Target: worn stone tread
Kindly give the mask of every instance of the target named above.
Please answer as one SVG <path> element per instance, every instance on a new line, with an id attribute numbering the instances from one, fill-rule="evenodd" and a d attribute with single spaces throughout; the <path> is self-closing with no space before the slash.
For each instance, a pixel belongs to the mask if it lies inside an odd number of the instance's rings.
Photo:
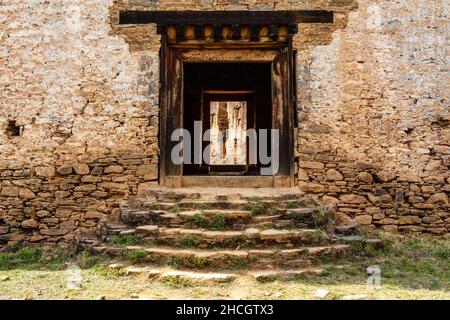
<path id="1" fill-rule="evenodd" d="M 303 207 L 305 208 L 290 208 L 286 209 L 282 208 L 277 210 L 277 213 L 286 216 L 297 216 L 312 215 L 310 214 L 314 213 L 315 209 L 313 208 Z"/>
<path id="2" fill-rule="evenodd" d="M 208 217 L 216 215 L 222 215 L 226 217 L 224 218 L 232 218 L 236 219 L 243 218 L 247 218 L 251 217 L 251 212 L 249 211 L 244 210 L 224 209 L 217 209 L 215 210 L 210 209 L 206 210 L 197 210 L 181 211 L 176 215 L 182 217 L 187 218 L 191 218 L 197 215 L 202 215 L 206 217 Z"/>
<path id="3" fill-rule="evenodd" d="M 272 222 L 272 221 L 282 217 L 282 215 L 257 215 L 252 217 L 252 221 L 255 222 L 259 223 L 266 222 Z"/>
<path id="4" fill-rule="evenodd" d="M 154 254 L 166 257 L 174 256 L 182 258 L 194 257 L 210 259 L 219 258 L 246 258 L 250 257 L 269 258 L 286 257 L 290 256 L 307 257 L 313 257 L 329 253 L 340 253 L 352 250 L 350 245 L 337 244 L 337 245 L 310 247 L 304 247 L 292 249 L 251 249 L 247 250 L 243 249 L 235 250 L 214 250 L 204 249 L 163 247 L 157 246 L 153 247 L 141 246 L 128 246 L 123 248 L 119 247 L 97 246 L 98 251 L 102 251 L 117 253 L 121 252 L 118 249 L 145 251 L 149 254 Z"/>
<path id="5" fill-rule="evenodd" d="M 304 269 L 282 270 L 255 270 L 245 271 L 245 275 L 253 277 L 257 281 L 266 281 L 278 279 L 281 280 L 288 280 L 296 277 L 300 275 L 320 275 L 324 270 L 320 268 L 306 268 Z"/>
<path id="6" fill-rule="evenodd" d="M 222 273 L 212 272 L 198 272 L 178 270 L 167 270 L 167 268 L 148 267 L 136 266 L 127 266 L 123 264 L 112 264 L 108 266 L 111 269 L 124 269 L 127 275 L 144 275 L 150 279 L 156 279 L 163 280 L 169 278 L 178 278 L 195 281 L 196 282 L 229 282 L 235 280 L 239 275 L 235 273 L 227 272 Z"/>

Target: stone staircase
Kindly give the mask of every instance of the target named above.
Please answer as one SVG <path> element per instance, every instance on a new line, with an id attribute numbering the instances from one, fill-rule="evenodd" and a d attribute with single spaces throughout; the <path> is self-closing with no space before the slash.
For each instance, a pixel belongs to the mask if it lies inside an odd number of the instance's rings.
<path id="1" fill-rule="evenodd" d="M 121 204 L 119 215 L 101 223 L 96 239 L 88 238 L 78 238 L 78 245 L 84 248 L 89 248 L 97 253 L 120 259 L 126 262 L 112 265 L 111 268 L 124 268 L 130 273 L 144 273 L 150 277 L 156 276 L 161 277 L 172 276 L 198 279 L 229 279 L 238 275 L 251 275 L 257 279 L 294 277 L 300 274 L 309 273 L 315 274 L 320 273 L 318 266 L 325 262 L 330 263 L 344 259 L 352 254 L 352 246 L 334 234 L 331 214 L 319 207 L 312 201 L 307 201 L 297 189 L 162 189 L 148 190 L 143 197 Z M 339 227 L 337 231 L 350 235 L 354 230 L 348 227 Z"/>

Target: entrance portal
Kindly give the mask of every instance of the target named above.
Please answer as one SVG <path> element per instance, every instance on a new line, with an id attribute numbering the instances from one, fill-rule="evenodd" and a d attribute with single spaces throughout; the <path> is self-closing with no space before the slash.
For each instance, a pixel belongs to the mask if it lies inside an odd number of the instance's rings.
<path id="1" fill-rule="evenodd" d="M 259 11 L 196 11 L 122 10 L 115 18 L 120 25 L 144 24 L 157 24 L 157 33 L 161 35 L 160 66 L 160 95 L 159 140 L 160 144 L 159 175 L 161 185 L 172 187 L 184 186 L 189 177 L 194 182 L 199 181 L 193 174 L 206 178 L 217 185 L 225 187 L 232 186 L 246 187 L 261 186 L 262 177 L 272 187 L 295 186 L 294 131 L 296 119 L 295 53 L 293 49 L 293 37 L 298 31 L 298 23 L 310 23 L 330 24 L 334 23 L 334 12 L 319 10 Z M 180 130 L 184 134 L 188 127 L 197 118 L 203 120 L 204 126 L 209 126 L 217 138 L 222 130 L 231 129 L 238 133 L 246 126 L 258 127 L 260 117 L 269 124 L 262 127 L 273 129 L 272 136 L 279 135 L 279 141 L 276 146 L 280 156 L 278 170 L 269 171 L 272 177 L 252 175 L 252 166 L 248 159 L 251 150 L 235 137 L 224 147 L 219 143 L 220 139 L 216 139 L 217 143 L 205 157 L 213 160 L 190 167 L 184 162 L 184 152 L 181 161 L 173 161 L 172 156 L 180 142 L 172 139 Z M 198 63 L 228 64 L 240 70 L 232 73 L 227 85 L 214 89 L 205 89 L 200 85 L 200 93 L 192 94 L 188 92 L 189 82 L 184 80 L 190 76 L 196 76 L 195 72 L 189 72 L 190 64 Z M 251 63 L 270 65 L 270 80 L 264 84 L 270 83 L 270 88 L 259 92 L 267 97 L 262 99 L 254 88 L 232 89 L 232 83 L 244 81 L 240 68 Z M 227 160 L 218 160 L 216 155 L 218 151 L 234 156 Z M 215 73 L 215 77 L 220 77 L 230 71 Z M 267 107 L 261 107 L 261 101 L 270 101 Z M 217 176 L 223 170 L 228 177 Z M 219 99 L 216 94 L 226 95 L 225 99 Z M 237 94 L 249 95 L 238 99 Z M 210 78 L 212 84 L 217 83 L 215 78 Z M 259 77 L 253 76 L 253 82 L 258 81 Z M 204 103 L 210 94 L 209 104 Z M 209 71 L 204 66 L 202 72 Z M 205 120 L 203 116 L 207 114 L 209 118 Z M 260 140 L 256 148 L 261 148 Z M 238 125 L 233 121 L 239 118 Z M 261 164 L 255 161 L 256 168 Z M 233 173 L 241 176 L 229 176 Z M 185 116 L 184 112 L 193 113 Z M 209 176 L 213 172 L 216 176 Z"/>

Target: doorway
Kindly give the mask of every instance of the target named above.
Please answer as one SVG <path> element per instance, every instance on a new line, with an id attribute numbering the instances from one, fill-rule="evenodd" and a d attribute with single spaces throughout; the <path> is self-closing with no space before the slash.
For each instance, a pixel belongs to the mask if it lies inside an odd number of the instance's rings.
<path id="1" fill-rule="evenodd" d="M 294 61 L 291 46 L 266 43 L 267 48 L 249 48 L 249 44 L 225 49 L 214 47 L 215 43 L 207 44 L 213 48 L 203 47 L 197 48 L 197 43 L 169 44 L 163 40 L 163 45 L 161 49 L 160 136 L 160 180 L 163 185 L 170 187 L 206 187 L 210 186 L 233 187 L 289 187 L 295 185 L 294 142 L 295 101 L 294 74 Z M 246 148 L 237 148 L 241 139 L 233 142 L 234 147 L 221 148 L 229 154 L 239 150 L 246 154 L 247 161 L 238 161 L 231 163 L 203 161 L 211 157 L 211 150 L 207 151 L 205 156 L 192 148 L 199 145 L 203 152 L 206 145 L 211 144 L 210 137 L 203 141 L 203 135 L 208 127 L 217 131 L 229 129 L 233 119 L 225 118 L 225 109 L 236 107 L 236 102 L 245 107 L 246 112 L 240 114 L 248 129 L 265 130 L 271 133 L 266 139 L 267 143 L 263 151 L 268 157 L 262 161 L 259 152 L 262 146 L 258 131 L 258 143 L 247 143 Z M 196 133 L 197 122 L 202 122 L 198 139 L 194 133 L 191 147 L 184 145 L 184 138 L 179 136 L 179 132 Z M 187 161 L 184 149 L 202 157 L 197 161 Z M 213 122 L 211 118 L 211 112 L 224 119 L 221 124 Z M 248 157 L 257 153 L 257 161 L 248 161 Z M 271 149 L 275 149 L 280 157 L 274 160 Z M 220 116 L 217 103 L 224 107 Z M 271 167 L 275 162 L 276 168 Z"/>
<path id="2" fill-rule="evenodd" d="M 183 121 L 184 127 L 193 135 L 195 123 L 200 124 L 202 136 L 209 131 L 209 139 L 203 139 L 201 151 L 206 150 L 201 159 L 201 163 L 183 164 L 183 176 L 259 176 L 262 165 L 257 156 L 257 162 L 251 161 L 249 140 L 247 134 L 249 129 L 254 129 L 256 133 L 261 129 L 266 129 L 268 134 L 267 142 L 270 148 L 270 130 L 272 126 L 271 80 L 271 63 L 184 63 L 184 92 Z M 257 140 L 256 153 L 259 152 L 261 140 Z M 192 144 L 191 154 L 198 152 Z"/>

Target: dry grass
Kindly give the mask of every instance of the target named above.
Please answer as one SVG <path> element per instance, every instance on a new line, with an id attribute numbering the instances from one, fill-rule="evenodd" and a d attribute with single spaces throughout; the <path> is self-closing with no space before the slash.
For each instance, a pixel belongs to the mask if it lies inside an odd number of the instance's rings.
<path id="1" fill-rule="evenodd" d="M 384 250 L 374 250 L 367 256 L 356 259 L 344 267 L 325 266 L 322 276 L 307 276 L 289 281 L 277 281 L 266 283 L 259 283 L 248 277 L 241 277 L 232 282 L 217 284 L 198 284 L 183 280 L 171 279 L 162 281 L 152 280 L 137 276 L 126 276 L 123 272 L 110 270 L 101 266 L 102 259 L 87 252 L 77 256 L 66 251 L 54 252 L 50 255 L 37 249 L 27 248 L 15 248 L 14 252 L 0 254 L 0 299 L 97 299 L 101 297 L 108 299 L 129 299 L 133 297 L 141 299 L 316 299 L 315 294 L 317 289 L 325 289 L 331 291 L 325 299 L 340 299 L 347 295 L 365 295 L 369 299 L 450 299 L 450 241 L 428 237 L 402 237 L 383 235 L 386 245 Z M 83 278 L 81 290 L 66 289 L 67 274 L 66 266 L 74 262 L 83 268 L 81 272 Z M 381 287 L 366 287 L 367 278 L 366 267 L 373 264 L 380 266 L 382 272 Z"/>

